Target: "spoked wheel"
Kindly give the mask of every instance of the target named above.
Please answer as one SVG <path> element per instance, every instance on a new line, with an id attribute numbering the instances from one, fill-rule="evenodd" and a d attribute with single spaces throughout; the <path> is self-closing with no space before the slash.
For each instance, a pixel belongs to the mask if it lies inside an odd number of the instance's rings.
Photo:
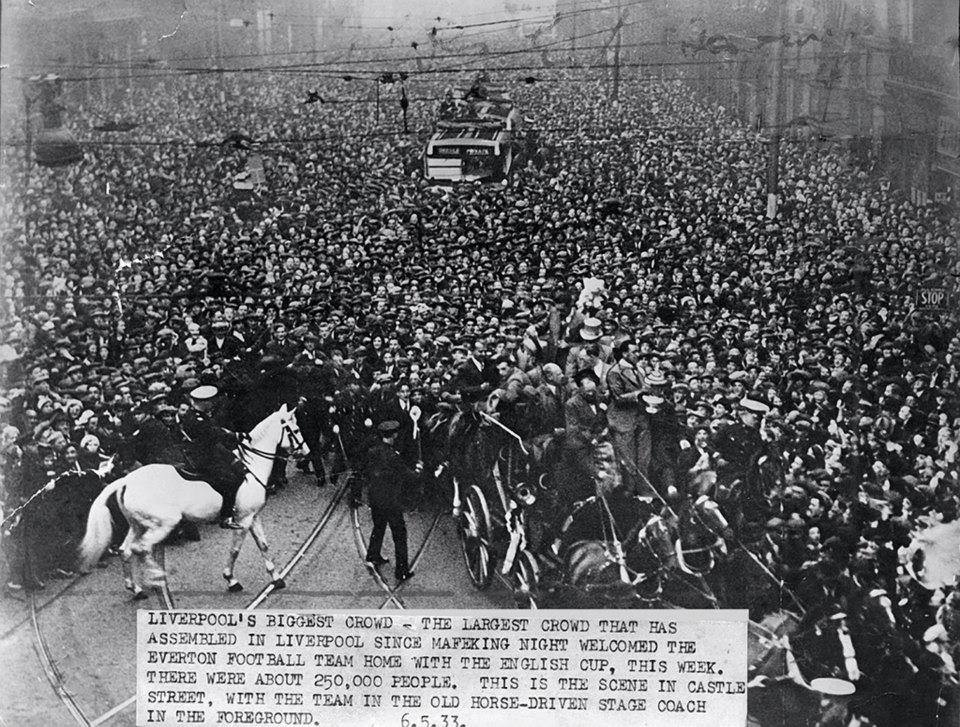
<path id="1" fill-rule="evenodd" d="M 535 557 L 530 551 L 523 549 L 517 555 L 511 574 L 511 579 L 514 589 L 514 595 L 518 608 L 536 608 L 534 597 L 539 583 L 540 567 Z"/>
<path id="2" fill-rule="evenodd" d="M 492 580 L 492 573 L 490 561 L 489 540 L 491 529 L 491 522 L 486 500 L 481 490 L 475 485 L 470 488 L 462 505 L 461 522 L 461 544 L 466 568 L 476 589 L 486 589 Z"/>

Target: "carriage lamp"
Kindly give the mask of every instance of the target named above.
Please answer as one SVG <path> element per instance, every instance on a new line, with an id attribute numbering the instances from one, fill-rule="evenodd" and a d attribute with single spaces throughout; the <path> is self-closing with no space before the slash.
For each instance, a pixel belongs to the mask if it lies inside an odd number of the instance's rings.
<path id="1" fill-rule="evenodd" d="M 521 483 L 516 489 L 517 496 L 516 498 L 523 506 L 532 506 L 536 500 L 536 496 L 532 490 L 525 484 Z"/>

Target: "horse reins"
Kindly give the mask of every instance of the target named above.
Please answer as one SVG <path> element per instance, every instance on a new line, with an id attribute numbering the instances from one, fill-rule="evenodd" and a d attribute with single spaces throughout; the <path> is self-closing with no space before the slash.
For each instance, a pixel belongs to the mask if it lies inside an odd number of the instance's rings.
<path id="1" fill-rule="evenodd" d="M 275 452 L 268 452 L 249 445 L 243 442 L 239 442 L 238 447 L 241 451 L 249 453 L 274 462 L 285 458 L 285 455 L 280 455 Z M 305 440 L 299 436 L 295 437 L 293 429 L 286 422 L 281 425 L 283 432 L 287 434 L 288 439 L 293 447 L 293 451 L 299 451 L 305 444 Z M 244 462 L 244 467 L 249 475 L 266 490 L 267 486 Z"/>
<path id="2" fill-rule="evenodd" d="M 274 460 L 283 458 L 284 456 L 262 450 L 252 446 L 243 442 L 239 442 L 238 447 L 243 450 L 261 457 L 265 459 Z M 288 424 L 284 423 L 281 428 L 287 435 L 290 442 L 293 447 L 292 451 L 296 451 L 302 448 L 306 444 L 304 438 L 297 436 L 295 438 L 294 430 Z"/>

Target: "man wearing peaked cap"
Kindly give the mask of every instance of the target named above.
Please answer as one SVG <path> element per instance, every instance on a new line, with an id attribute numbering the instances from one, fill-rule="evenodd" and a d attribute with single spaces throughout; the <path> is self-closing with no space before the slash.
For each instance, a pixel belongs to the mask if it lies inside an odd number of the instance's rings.
<path id="1" fill-rule="evenodd" d="M 398 582 L 405 581 L 415 574 L 409 569 L 407 537 L 402 505 L 404 489 L 413 486 L 423 467 L 423 463 L 418 461 L 412 470 L 405 465 L 395 446 L 400 424 L 394 420 L 381 422 L 377 428 L 380 441 L 369 449 L 364 459 L 363 472 L 367 487 L 373 525 L 366 555 L 366 564 L 374 568 L 389 562 L 381 556 L 381 548 L 387 525 L 390 529 L 395 548 L 395 575 Z"/>
<path id="2" fill-rule="evenodd" d="M 760 433 L 760 420 L 769 411 L 769 407 L 758 393 L 752 393 L 740 401 L 739 414 L 740 420 L 723 428 L 717 433 L 714 444 L 718 458 L 718 483 L 725 488 L 738 479 L 745 485 L 745 492 L 750 493 L 754 492 L 753 484 L 756 480 L 758 465 L 766 450 Z M 760 502 L 744 502 L 745 512 L 751 506 L 758 507 Z"/>
<path id="3" fill-rule="evenodd" d="M 770 409 L 768 405 L 764 403 L 759 395 L 748 395 L 740 400 L 739 405 L 743 410 L 759 417 L 761 417 L 769 412 Z"/>
<path id="4" fill-rule="evenodd" d="M 242 436 L 224 429 L 217 425 L 211 417 L 218 391 L 213 385 L 201 385 L 191 390 L 189 395 L 191 407 L 179 420 L 180 431 L 184 441 L 184 451 L 190 468 L 200 474 L 209 485 L 220 494 L 223 500 L 220 515 L 220 526 L 227 529 L 238 529 L 242 527 L 233 519 L 233 508 L 237 492 L 247 473 L 246 467 L 232 452 Z"/>

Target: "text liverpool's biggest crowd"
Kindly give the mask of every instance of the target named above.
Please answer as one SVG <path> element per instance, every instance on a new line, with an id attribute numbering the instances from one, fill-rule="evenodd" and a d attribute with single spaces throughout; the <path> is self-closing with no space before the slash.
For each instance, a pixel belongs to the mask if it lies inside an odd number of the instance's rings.
<path id="1" fill-rule="evenodd" d="M 222 385 L 234 360 L 278 359 L 345 418 L 374 419 L 401 389 L 425 414 L 482 408 L 532 440 L 561 430 L 569 466 L 590 472 L 591 442 L 608 436 L 635 471 L 623 472 L 625 487 L 654 488 L 675 507 L 700 494 L 702 469 L 718 472 L 712 495 L 739 534 L 815 614 L 856 619 L 858 598 L 884 588 L 895 610 L 915 664 L 924 660 L 924 634 L 953 650 L 952 590 L 927 590 L 914 581 L 896 555 L 915 530 L 958 517 L 958 337 L 953 316 L 915 312 L 915 293 L 926 284 L 951 285 L 956 271 L 956 222 L 933 205 L 917 205 L 850 164 L 839 146 L 785 140 L 781 153 L 781 208 L 775 222 L 765 218 L 767 148 L 722 109 L 698 100 L 681 82 L 625 79 L 619 109 L 608 103 L 605 84 L 550 70 L 559 81 L 517 85 L 517 106 L 537 119 L 540 147 L 508 185 L 466 186 L 447 193 L 428 190 L 418 171 L 418 146 L 399 134 L 372 130 L 370 103 L 301 105 L 311 81 L 285 74 L 265 84 L 247 76 L 169 78 L 80 113 L 89 120 L 117 117 L 139 121 L 135 137 L 160 144 L 91 144 L 82 163 L 60 170 L 33 169 L 26 187 L 21 149 L 9 150 L 3 200 L 3 324 L 7 378 L 2 453 L 6 513 L 64 471 L 80 472 L 119 452 L 121 473 L 134 463 L 124 446 L 150 417 L 169 427 L 197 384 Z M 68 555 L 99 483 L 62 477 L 17 519 L 38 524 L 25 539 L 33 579 L 72 568 Z M 234 215 L 230 181 L 249 151 L 189 141 L 222 138 L 231 130 L 274 141 L 262 147 L 268 181 L 260 214 Z M 777 468 L 747 516 L 724 490 L 764 457 Z M 584 277 L 604 281 L 601 294 L 577 310 Z M 348 81 L 327 79 L 322 91 L 343 98 L 357 95 Z M 433 105 L 413 103 L 426 121 Z"/>

